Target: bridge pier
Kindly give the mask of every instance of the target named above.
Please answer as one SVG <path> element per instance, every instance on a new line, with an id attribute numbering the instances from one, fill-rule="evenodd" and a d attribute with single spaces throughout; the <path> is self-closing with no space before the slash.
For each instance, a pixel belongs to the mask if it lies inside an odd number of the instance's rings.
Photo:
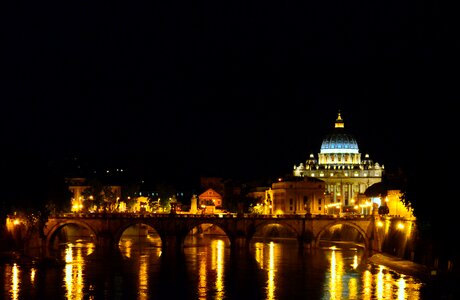
<path id="1" fill-rule="evenodd" d="M 306 249 L 311 249 L 316 247 L 316 245 L 311 240 L 307 240 L 303 237 L 302 236 L 297 238 L 298 244 L 298 250 L 301 252 Z"/>
<path id="2" fill-rule="evenodd" d="M 230 246 L 233 252 L 235 250 L 239 252 L 249 251 L 250 245 L 250 239 L 244 236 L 239 236 L 235 237 L 230 237 Z"/>
<path id="3" fill-rule="evenodd" d="M 369 233 L 369 244 L 368 246 L 370 254 L 375 253 L 381 253 L 382 251 L 382 247 L 383 241 L 385 237 L 385 230 L 383 227 L 381 229 L 377 224 L 379 221 L 379 217 L 377 216 L 373 216 L 372 222 L 370 228 L 371 229 Z"/>
<path id="4" fill-rule="evenodd" d="M 162 249 L 167 253 L 179 252 L 183 251 L 184 239 L 184 237 L 180 235 L 163 235 L 161 236 L 162 244 Z"/>
<path id="5" fill-rule="evenodd" d="M 118 246 L 115 242 L 115 240 L 113 236 L 110 232 L 100 232 L 97 235 L 96 243 L 97 243 L 96 247 L 97 251 L 101 253 L 102 254 L 109 254 L 113 253 L 117 250 Z"/>

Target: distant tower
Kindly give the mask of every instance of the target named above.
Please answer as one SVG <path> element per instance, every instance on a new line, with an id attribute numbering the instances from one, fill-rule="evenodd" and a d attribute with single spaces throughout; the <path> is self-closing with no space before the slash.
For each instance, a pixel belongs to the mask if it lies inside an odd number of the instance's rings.
<path id="1" fill-rule="evenodd" d="M 197 207 L 197 195 L 194 194 L 191 199 L 191 203 L 190 212 L 192 214 L 196 214 L 198 210 Z"/>
<path id="2" fill-rule="evenodd" d="M 316 177 L 326 182 L 326 188 L 325 197 L 323 205 L 325 210 L 332 205 L 342 211 L 348 207 L 352 207 L 359 204 L 363 205 L 359 200 L 365 198 L 364 193 L 368 187 L 382 180 L 383 167 L 369 159 L 369 155 L 367 153 L 363 161 L 360 154 L 358 144 L 354 137 L 345 130 L 344 122 L 339 111 L 333 131 L 324 138 L 317 161 L 312 153 L 304 164 L 294 166 L 293 175 L 299 177 Z"/>

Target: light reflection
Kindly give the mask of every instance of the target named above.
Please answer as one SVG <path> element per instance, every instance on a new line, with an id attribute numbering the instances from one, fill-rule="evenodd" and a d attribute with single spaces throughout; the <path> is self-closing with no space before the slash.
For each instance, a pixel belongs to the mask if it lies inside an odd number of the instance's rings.
<path id="1" fill-rule="evenodd" d="M 372 295 L 372 285 L 373 277 L 372 273 L 368 270 L 365 270 L 362 277 L 363 283 L 363 300 L 366 300 L 371 299 Z"/>
<path id="2" fill-rule="evenodd" d="M 389 273 L 388 272 L 385 276 L 385 288 L 383 297 L 386 299 L 389 297 L 391 297 L 393 292 L 393 288 L 394 284 L 395 284 L 391 274 Z"/>
<path id="3" fill-rule="evenodd" d="M 122 239 L 120 242 L 122 254 L 128 258 L 131 258 L 132 254 L 132 250 L 133 242 L 131 239 Z"/>
<path id="4" fill-rule="evenodd" d="M 255 245 L 255 258 L 259 265 L 261 269 L 264 269 L 264 263 L 263 246 L 264 244 L 260 242 L 256 242 Z"/>
<path id="5" fill-rule="evenodd" d="M 332 248 L 330 267 L 330 280 L 329 287 L 330 295 L 330 299 L 336 299 L 337 295 L 336 293 L 337 291 L 336 275 L 337 271 L 336 254 L 335 247 L 333 250 Z"/>
<path id="6" fill-rule="evenodd" d="M 139 259 L 139 285 L 138 289 L 139 293 L 137 294 L 140 296 L 137 298 L 141 300 L 148 299 L 149 295 L 148 294 L 148 256 L 146 255 L 142 255 Z"/>
<path id="7" fill-rule="evenodd" d="M 369 270 L 366 270 L 363 275 L 363 300 L 374 299 L 380 300 L 387 299 L 396 299 L 400 300 L 407 299 L 420 299 L 420 287 L 423 283 L 413 282 L 408 283 L 408 279 L 405 275 L 401 274 L 399 279 L 395 280 L 393 272 L 390 272 L 384 265 L 378 265 L 378 272 L 373 276 Z M 409 284 L 411 288 L 408 288 Z"/>
<path id="8" fill-rule="evenodd" d="M 36 269 L 35 268 L 31 268 L 30 273 L 30 279 L 32 284 L 34 284 L 36 272 Z"/>
<path id="9" fill-rule="evenodd" d="M 69 243 L 67 246 L 66 250 L 65 251 L 65 262 L 67 263 L 71 263 L 73 260 L 72 245 L 73 247 L 72 243 Z"/>
<path id="10" fill-rule="evenodd" d="M 379 267 L 379 271 L 376 275 L 376 298 L 378 299 L 382 299 L 383 297 L 383 280 L 384 276 L 383 275 L 383 270 L 384 268 L 381 264 Z"/>
<path id="11" fill-rule="evenodd" d="M 10 291 L 13 300 L 17 300 L 18 299 L 19 291 L 19 287 L 20 281 L 19 279 L 20 271 L 16 263 L 14 263 L 12 270 L 12 278 L 11 293 Z"/>
<path id="12" fill-rule="evenodd" d="M 405 291 L 406 283 L 404 277 L 404 275 L 402 275 L 398 281 L 398 298 L 399 300 L 403 300 L 406 299 Z"/>
<path id="13" fill-rule="evenodd" d="M 342 279 L 345 275 L 344 268 L 344 259 L 343 255 L 341 251 L 337 251 L 336 252 L 337 248 L 331 246 L 330 267 L 330 278 L 329 287 L 330 299 L 341 299 L 342 294 L 343 290 L 342 283 Z"/>
<path id="14" fill-rule="evenodd" d="M 216 299 L 223 299 L 224 297 L 224 284 L 223 280 L 224 268 L 224 245 L 225 247 L 224 241 L 219 239 L 213 242 L 212 247 L 213 251 L 215 248 L 216 256 L 216 280 L 215 284 L 216 292 Z"/>
<path id="15" fill-rule="evenodd" d="M 94 245 L 90 243 L 86 244 L 82 243 L 73 244 L 68 242 L 65 252 L 65 260 L 66 264 L 64 270 L 65 275 L 64 278 L 64 285 L 66 289 L 66 298 L 69 299 L 76 300 L 83 299 L 84 295 L 83 293 L 84 283 L 83 277 L 84 271 L 84 262 L 83 248 L 90 247 L 90 249 L 84 249 L 87 251 L 84 253 L 92 253 L 92 249 L 94 249 Z"/>
<path id="16" fill-rule="evenodd" d="M 327 275 L 324 287 L 324 299 L 354 299 L 371 300 L 396 299 L 400 300 L 407 299 L 415 300 L 420 299 L 420 288 L 422 284 L 410 276 L 399 275 L 383 266 L 373 266 L 366 270 L 360 271 L 358 267 L 358 260 L 366 261 L 358 253 L 336 250 L 326 250 L 329 260 L 325 270 Z M 210 247 L 191 247 L 189 251 L 195 251 L 192 258 L 197 260 L 193 275 L 199 274 L 198 294 L 200 299 L 225 299 L 225 241 L 216 239 L 211 242 Z M 94 251 L 94 244 L 68 243 L 61 256 L 65 258 L 66 265 L 58 271 L 66 277 L 60 282 L 65 284 L 61 289 L 65 292 L 64 299 L 90 299 L 87 295 L 83 295 L 83 291 L 93 291 L 97 288 L 84 281 L 87 275 L 85 255 Z M 285 260 L 280 262 L 282 248 L 280 244 L 269 242 L 265 243 L 255 243 L 254 256 L 260 267 L 267 271 L 267 279 L 265 285 L 266 299 L 273 299 L 277 297 L 276 293 L 282 294 L 284 287 L 280 287 L 283 271 Z M 30 288 L 29 281 L 34 289 L 44 281 L 39 280 L 41 269 L 32 267 L 23 269 L 22 265 L 8 264 L 5 269 L 4 285 L 8 299 L 20 299 L 24 293 L 24 289 Z M 138 299 L 146 299 L 152 296 L 149 292 L 147 287 L 152 284 L 148 275 L 154 273 L 155 269 L 149 263 L 149 259 L 154 256 L 151 248 L 148 255 L 139 256 L 139 265 L 136 276 L 139 280 L 132 286 L 138 289 Z M 136 253 L 136 248 L 125 247 L 121 249 Z M 159 255 L 161 251 L 155 248 L 155 255 Z"/>
<path id="17" fill-rule="evenodd" d="M 358 279 L 354 277 L 351 277 L 348 283 L 349 294 L 355 296 L 353 295 L 358 295 Z"/>
<path id="18" fill-rule="evenodd" d="M 265 255 L 265 252 L 267 244 L 266 243 L 258 242 L 254 243 L 255 249 L 255 258 L 259 265 L 261 269 L 266 269 L 268 274 L 266 291 L 267 289 L 267 299 L 275 299 L 276 295 L 275 296 L 276 286 L 276 277 L 275 270 L 277 261 L 275 260 L 277 256 L 278 257 L 280 249 L 278 244 L 275 244 L 272 240 L 268 245 L 268 255 Z M 265 261 L 268 260 L 268 262 Z"/>
<path id="19" fill-rule="evenodd" d="M 275 299 L 275 245 L 273 241 L 271 241 L 269 245 L 269 260 L 268 281 L 268 292 L 267 299 Z"/>
<path id="20" fill-rule="evenodd" d="M 353 259 L 353 263 L 352 265 L 353 269 L 356 269 L 358 266 L 358 256 L 359 255 L 355 254 Z"/>
<path id="21" fill-rule="evenodd" d="M 198 258 L 199 269 L 198 270 L 198 279 L 199 277 L 198 284 L 198 295 L 200 299 L 206 299 L 207 295 L 207 264 L 206 255 L 199 255 Z"/>
<path id="22" fill-rule="evenodd" d="M 88 256 L 92 254 L 95 250 L 95 245 L 93 243 L 90 243 L 86 244 L 86 256 Z"/>

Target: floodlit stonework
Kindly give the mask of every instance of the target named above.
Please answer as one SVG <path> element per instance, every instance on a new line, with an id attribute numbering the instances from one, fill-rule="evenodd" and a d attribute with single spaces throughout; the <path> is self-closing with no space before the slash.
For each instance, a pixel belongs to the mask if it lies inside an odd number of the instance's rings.
<path id="1" fill-rule="evenodd" d="M 353 135 L 346 131 L 344 122 L 339 111 L 332 133 L 324 137 L 320 150 L 317 157 L 311 153 L 306 161 L 294 166 L 293 171 L 293 178 L 284 183 L 274 183 L 266 198 L 272 207 L 269 211 L 273 213 L 301 213 L 324 214 L 370 214 L 375 206 L 382 203 L 373 203 L 373 200 L 365 195 L 365 191 L 372 185 L 382 181 L 384 167 L 370 159 L 369 155 L 365 154 L 363 159 L 359 149 L 358 144 Z M 312 179 L 317 179 L 316 183 Z"/>

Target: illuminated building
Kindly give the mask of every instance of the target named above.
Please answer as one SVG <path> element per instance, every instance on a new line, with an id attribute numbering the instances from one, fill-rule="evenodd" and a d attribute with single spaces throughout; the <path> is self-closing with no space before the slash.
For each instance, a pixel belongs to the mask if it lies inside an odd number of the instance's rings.
<path id="1" fill-rule="evenodd" d="M 367 188 L 376 183 L 381 182 L 384 168 L 377 163 L 372 161 L 367 153 L 362 160 L 359 150 L 358 144 L 354 137 L 345 130 L 344 122 L 339 111 L 332 133 L 328 135 L 323 139 L 320 151 L 317 160 L 312 153 L 305 163 L 301 163 L 294 167 L 293 173 L 294 177 L 307 177 L 318 178 L 325 182 L 324 203 L 327 210 L 325 213 L 339 213 L 348 212 L 369 213 L 371 209 L 372 204 L 364 194 Z"/>
<path id="2" fill-rule="evenodd" d="M 72 195 L 71 200 L 71 212 L 78 212 L 85 211 L 85 207 L 91 209 L 94 205 L 85 204 L 86 201 L 92 202 L 97 195 L 87 195 L 87 191 L 92 191 L 92 187 L 88 181 L 90 181 L 86 178 L 66 178 L 66 182 L 70 191 Z M 117 185 L 104 185 L 99 192 L 102 195 L 109 192 L 113 197 L 118 202 L 121 196 L 121 186 Z"/>
<path id="3" fill-rule="evenodd" d="M 198 196 L 200 208 L 204 210 L 203 213 L 214 213 L 216 209 L 220 209 L 222 206 L 222 196 L 213 189 L 211 188 L 210 188 Z"/>
<path id="4" fill-rule="evenodd" d="M 304 214 L 308 213 L 315 214 L 320 214 L 324 213 L 324 200 L 325 182 L 319 179 L 310 177 L 303 178 L 295 178 L 288 180 L 279 179 L 279 181 L 272 184 L 272 188 L 266 191 L 265 209 L 265 213 L 272 214 Z"/>

